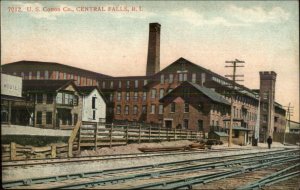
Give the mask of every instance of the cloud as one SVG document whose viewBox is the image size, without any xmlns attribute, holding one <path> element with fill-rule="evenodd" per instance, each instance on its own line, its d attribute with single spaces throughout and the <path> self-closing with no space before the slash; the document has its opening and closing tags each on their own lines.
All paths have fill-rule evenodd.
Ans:
<svg viewBox="0 0 300 190">
<path fill-rule="evenodd" d="M 212 25 L 232 26 L 245 26 L 248 24 L 240 23 L 234 23 L 229 21 L 222 17 L 218 16 L 211 18 L 203 18 L 205 17 L 201 14 L 195 11 L 188 8 L 184 8 L 184 9 L 177 11 L 170 12 L 171 16 L 174 16 L 191 24 L 195 26 Z"/>
<path fill-rule="evenodd" d="M 285 21 L 289 19 L 290 14 L 280 7 L 274 7 L 270 10 L 268 11 L 260 7 L 245 8 L 234 6 L 236 5 L 230 5 L 226 10 L 228 14 L 229 13 L 234 17 L 239 20 L 245 23 L 266 23 L 268 22 L 273 23 L 277 23 Z"/>
<path fill-rule="evenodd" d="M 61 16 L 66 14 L 70 12 L 64 12 L 63 9 L 65 7 L 75 10 L 75 7 L 69 6 L 70 5 L 61 4 L 56 6 L 55 5 L 55 9 L 52 10 L 54 11 L 48 11 L 49 9 L 54 7 L 46 7 L 39 3 L 29 3 L 17 2 L 13 2 L 13 4 L 19 7 L 21 7 L 22 10 L 26 10 L 29 7 L 31 7 L 32 11 L 30 12 L 25 11 L 25 13 L 27 13 L 31 16 L 38 19 L 56 20 L 58 16 Z M 38 10 L 40 11 L 35 11 Z"/>
</svg>

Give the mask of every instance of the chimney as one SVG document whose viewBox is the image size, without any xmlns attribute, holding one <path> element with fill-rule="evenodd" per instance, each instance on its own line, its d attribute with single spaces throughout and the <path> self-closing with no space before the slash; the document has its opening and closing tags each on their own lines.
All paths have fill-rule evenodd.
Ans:
<svg viewBox="0 0 300 190">
<path fill-rule="evenodd" d="M 161 25 L 158 23 L 150 23 L 149 26 L 149 33 L 148 52 L 147 61 L 146 76 L 150 76 L 160 71 L 160 31 Z"/>
</svg>

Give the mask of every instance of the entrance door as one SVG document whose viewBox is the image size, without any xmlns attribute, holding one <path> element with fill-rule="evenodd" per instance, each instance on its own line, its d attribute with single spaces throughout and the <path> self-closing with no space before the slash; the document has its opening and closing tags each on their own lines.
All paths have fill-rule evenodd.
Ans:
<svg viewBox="0 0 300 190">
<path fill-rule="evenodd" d="M 172 120 L 165 120 L 165 127 L 168 128 L 172 128 Z"/>
</svg>

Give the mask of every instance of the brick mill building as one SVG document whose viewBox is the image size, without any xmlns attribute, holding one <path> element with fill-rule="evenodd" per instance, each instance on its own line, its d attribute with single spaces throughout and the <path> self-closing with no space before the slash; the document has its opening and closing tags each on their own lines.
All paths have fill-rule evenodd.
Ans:
<svg viewBox="0 0 300 190">
<path fill-rule="evenodd" d="M 179 58 L 164 69 L 160 70 L 160 39 L 161 25 L 157 23 L 150 23 L 149 34 L 148 53 L 146 71 L 146 75 L 140 76 L 133 76 L 115 77 L 57 63 L 32 61 L 20 61 L 2 65 L 2 72 L 23 77 L 26 80 L 74 80 L 75 85 L 80 86 L 98 86 L 104 95 L 107 101 L 106 118 L 107 122 L 118 121 L 143 122 L 162 125 L 164 127 L 170 127 L 174 128 L 179 126 L 197 130 L 204 130 L 206 134 L 211 130 L 221 130 L 229 127 L 230 119 L 227 103 L 230 104 L 230 97 L 232 81 L 184 58 Z M 234 99 L 234 126 L 236 126 L 236 130 L 243 129 L 251 130 L 249 138 L 250 138 L 254 129 L 257 117 L 259 100 L 259 95 L 262 101 L 260 120 L 261 118 L 261 139 L 275 131 L 279 131 L 284 130 L 285 124 L 285 111 L 280 104 L 275 103 L 275 88 L 276 72 L 271 72 L 260 72 L 260 90 L 252 90 L 242 85 L 236 84 Z M 196 112 L 198 103 L 193 102 L 188 109 L 184 110 L 185 108 L 183 95 L 173 92 L 174 89 L 185 89 L 183 85 L 189 85 L 191 89 L 195 89 L 195 96 L 203 100 L 204 107 L 208 113 L 200 113 Z M 172 114 L 167 110 L 172 109 L 168 106 L 175 105 L 175 109 L 181 107 L 177 112 L 182 112 L 182 120 L 170 123 L 170 118 Z M 223 100 L 221 102 L 215 101 L 204 92 L 209 92 L 214 98 L 216 94 Z M 170 103 L 170 97 L 179 96 Z"/>
</svg>

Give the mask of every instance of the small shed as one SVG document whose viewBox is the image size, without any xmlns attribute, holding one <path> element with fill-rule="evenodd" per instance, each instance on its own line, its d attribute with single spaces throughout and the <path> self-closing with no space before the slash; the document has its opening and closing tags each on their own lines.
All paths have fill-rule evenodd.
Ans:
<svg viewBox="0 0 300 190">
<path fill-rule="evenodd" d="M 224 144 L 224 142 L 228 142 L 228 134 L 224 132 L 214 131 L 213 131 L 209 133 L 209 137 L 207 138 L 212 139 L 214 139 L 222 141 Z"/>
<path fill-rule="evenodd" d="M 232 142 L 235 144 L 240 145 L 246 145 L 249 143 L 248 136 L 249 138 L 249 133 L 251 130 L 244 127 L 238 126 L 233 126 L 232 130 L 233 130 Z M 228 128 L 227 130 L 229 130 Z"/>
</svg>

